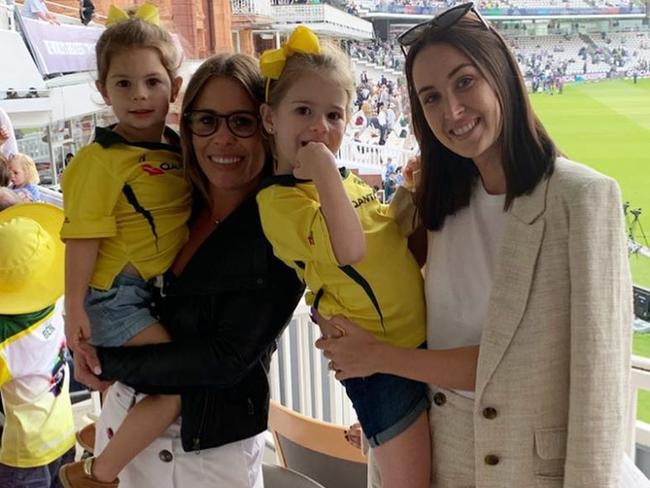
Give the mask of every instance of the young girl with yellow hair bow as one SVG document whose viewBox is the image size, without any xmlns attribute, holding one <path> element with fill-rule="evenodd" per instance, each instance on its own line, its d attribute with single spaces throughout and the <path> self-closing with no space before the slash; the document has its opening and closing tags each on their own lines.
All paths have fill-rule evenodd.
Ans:
<svg viewBox="0 0 650 488">
<path fill-rule="evenodd" d="M 407 225 L 402 232 L 395 217 L 394 209 L 380 203 L 371 187 L 351 172 L 338 170 L 336 159 L 350 115 L 354 84 L 349 60 L 341 51 L 328 45 L 321 46 L 316 34 L 300 25 L 282 48 L 264 53 L 260 61 L 262 74 L 267 77 L 266 104 L 262 106 L 262 121 L 274 153 L 276 174 L 257 195 L 263 229 L 277 256 L 294 269 L 310 289 L 308 301 L 322 317 L 350 316 L 378 339 L 404 348 L 417 348 L 425 342 L 425 322 L 423 284 L 419 267 L 407 246 Z M 426 386 L 422 383 L 391 375 L 377 374 L 366 378 L 350 378 L 343 382 L 380 468 L 383 488 L 424 488 L 429 486 L 430 446 L 427 413 L 428 404 Z M 320 322 L 323 336 L 339 334 L 335 326 Z M 330 362 L 330 369 L 337 371 L 337 365 Z"/>
<path fill-rule="evenodd" d="M 175 101 L 180 89 L 182 79 L 175 74 L 179 64 L 176 48 L 169 34 L 159 27 L 158 8 L 146 3 L 130 15 L 114 6 L 109 10 L 108 26 L 96 44 L 98 79 L 96 85 L 106 104 L 111 106 L 119 123 L 107 128 L 97 128 L 94 142 L 80 151 L 67 167 L 62 179 L 65 219 L 60 236 L 67 242 L 65 295 L 66 307 L 66 334 L 71 350 L 83 355 L 82 343 L 111 347 L 130 346 L 169 342 L 170 337 L 149 309 L 153 294 L 153 280 L 168 269 L 188 236 L 186 224 L 190 214 L 191 192 L 189 183 L 184 177 L 178 137 L 165 123 L 170 103 Z M 180 398 L 176 395 L 151 395 L 135 404 L 104 450 L 95 458 L 63 466 L 60 472 L 61 481 L 66 488 L 93 487 L 116 487 L 118 473 L 180 415 Z"/>
</svg>

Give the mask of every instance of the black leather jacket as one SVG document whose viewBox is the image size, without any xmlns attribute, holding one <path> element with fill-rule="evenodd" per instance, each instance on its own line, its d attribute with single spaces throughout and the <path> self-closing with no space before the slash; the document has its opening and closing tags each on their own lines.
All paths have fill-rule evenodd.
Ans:
<svg viewBox="0 0 650 488">
<path fill-rule="evenodd" d="M 269 394 L 267 374 L 270 357 L 275 348 L 276 339 L 288 323 L 304 290 L 294 271 L 277 259 L 262 232 L 256 201 L 253 195 L 216 228 L 193 257 L 179 277 L 165 280 L 164 295 L 160 302 L 160 317 L 173 339 L 172 343 L 137 347 L 97 348 L 105 379 L 118 380 L 146 393 L 180 393 L 182 397 L 182 444 L 186 451 L 215 447 L 255 435 L 267 429 Z"/>
</svg>

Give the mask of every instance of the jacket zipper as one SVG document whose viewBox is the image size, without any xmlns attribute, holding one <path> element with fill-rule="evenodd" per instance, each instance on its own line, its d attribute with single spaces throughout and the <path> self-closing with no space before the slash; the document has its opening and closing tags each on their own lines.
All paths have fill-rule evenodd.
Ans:
<svg viewBox="0 0 650 488">
<path fill-rule="evenodd" d="M 202 412 L 201 420 L 198 431 L 197 436 L 193 438 L 192 443 L 193 450 L 199 453 L 201 449 L 201 437 L 205 423 L 206 415 L 208 404 L 208 396 L 206 395 Z"/>
</svg>

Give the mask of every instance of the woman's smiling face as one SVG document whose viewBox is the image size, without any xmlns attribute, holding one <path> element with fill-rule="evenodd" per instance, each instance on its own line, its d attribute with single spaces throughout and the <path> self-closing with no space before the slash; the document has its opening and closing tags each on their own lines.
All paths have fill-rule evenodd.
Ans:
<svg viewBox="0 0 650 488">
<path fill-rule="evenodd" d="M 192 136 L 192 143 L 198 163 L 213 189 L 245 194 L 249 194 L 258 183 L 265 163 L 265 150 L 259 128 L 251 137 L 242 138 L 235 135 L 230 131 L 224 119 L 220 119 L 218 130 L 208 136 Z M 222 115 L 244 111 L 258 114 L 258 109 L 242 84 L 234 78 L 216 77 L 206 82 L 190 110 L 206 110 Z"/>
<path fill-rule="evenodd" d="M 468 57 L 454 47 L 444 43 L 434 43 L 425 47 L 418 53 L 413 65 L 413 83 L 426 120 L 431 130 L 441 143 L 456 154 L 472 159 L 478 163 L 481 159 L 500 162 L 500 138 L 502 127 L 502 112 L 497 94 L 479 70 Z"/>
</svg>

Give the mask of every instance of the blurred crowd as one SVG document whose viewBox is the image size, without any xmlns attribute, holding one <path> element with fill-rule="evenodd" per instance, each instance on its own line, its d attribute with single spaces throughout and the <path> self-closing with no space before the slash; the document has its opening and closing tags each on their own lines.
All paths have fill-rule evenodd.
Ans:
<svg viewBox="0 0 650 488">
<path fill-rule="evenodd" d="M 0 107 L 0 211 L 18 202 L 40 201 L 40 195 L 38 184 L 40 180 L 35 162 L 30 156 L 19 152 L 12 123 L 6 112 Z"/>
</svg>

